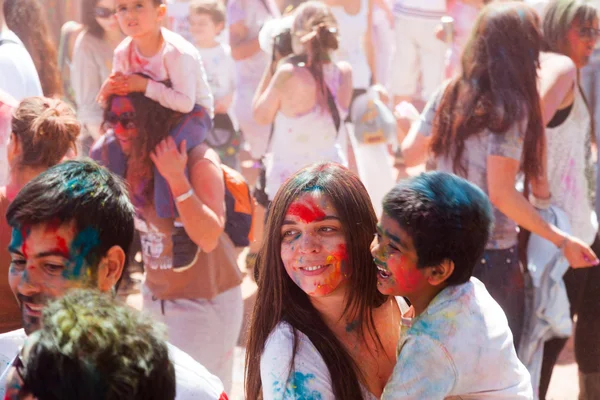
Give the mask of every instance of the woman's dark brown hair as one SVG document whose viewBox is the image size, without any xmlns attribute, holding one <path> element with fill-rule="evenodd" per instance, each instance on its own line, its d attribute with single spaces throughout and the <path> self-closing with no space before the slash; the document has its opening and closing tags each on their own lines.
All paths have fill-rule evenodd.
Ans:
<svg viewBox="0 0 600 400">
<path fill-rule="evenodd" d="M 58 61 L 56 44 L 52 41 L 45 13 L 39 0 L 4 0 L 4 12 L 7 25 L 20 39 L 31 56 L 39 76 L 44 96 L 50 97 L 58 97 L 62 96 L 62 85 L 58 65 Z"/>
<path fill-rule="evenodd" d="M 47 168 L 59 163 L 70 149 L 75 149 L 75 143 L 80 131 L 80 124 L 73 109 L 63 101 L 56 99 L 40 97 L 30 97 L 23 100 L 13 114 L 11 126 L 12 132 L 21 149 L 21 155 L 17 161 L 19 167 Z"/>
<path fill-rule="evenodd" d="M 83 24 L 89 33 L 94 36 L 101 39 L 104 34 L 104 30 L 101 25 L 97 22 L 95 13 L 95 9 L 99 1 L 100 0 L 83 0 L 81 7 L 82 21 Z"/>
<path fill-rule="evenodd" d="M 259 272 L 257 297 L 251 319 L 246 356 L 246 398 L 253 400 L 262 398 L 262 383 L 260 375 L 260 360 L 268 337 L 279 323 L 286 322 L 292 326 L 294 332 L 293 357 L 290 364 L 290 375 L 292 377 L 294 360 L 298 343 L 298 332 L 305 334 L 319 352 L 328 368 L 335 398 L 347 400 L 362 399 L 360 383 L 361 375 L 359 368 L 344 346 L 326 324 L 312 304 L 308 295 L 297 286 L 287 273 L 280 255 L 282 240 L 281 229 L 290 204 L 299 196 L 308 191 L 319 190 L 331 200 L 340 218 L 346 239 L 350 274 L 344 315 L 351 316 L 354 320 L 365 321 L 358 331 L 360 339 L 364 339 L 367 333 L 381 346 L 372 315 L 372 310 L 384 303 L 387 297 L 377 291 L 377 279 L 370 249 L 377 221 L 368 193 L 356 175 L 340 165 L 327 163 L 309 166 L 293 175 L 279 190 L 273 201 L 265 228 L 266 236 L 256 261 Z M 366 333 L 362 326 L 368 327 Z"/>
<path fill-rule="evenodd" d="M 537 13 L 527 5 L 517 2 L 491 3 L 483 9 L 477 21 L 463 54 L 461 75 L 453 79 L 446 88 L 434 118 L 431 148 L 436 157 L 443 156 L 453 160 L 454 172 L 466 176 L 466 169 L 462 160 L 466 139 L 487 129 L 496 135 L 501 135 L 518 123 L 525 127 L 521 168 L 527 176 L 537 176 L 540 171 L 544 142 L 543 122 L 537 85 L 537 71 L 542 40 Z"/>
<path fill-rule="evenodd" d="M 131 102 L 134 110 L 134 122 L 138 133 L 133 142 L 132 149 L 128 162 L 129 163 L 127 180 L 130 184 L 150 178 L 153 164 L 149 156 L 158 144 L 169 135 L 169 131 L 179 122 L 183 115 L 177 112 L 162 106 L 157 102 L 148 98 L 142 93 L 131 93 L 126 96 Z M 144 186 L 143 194 L 146 200 L 151 200 L 153 191 L 152 179 L 149 179 L 150 184 Z M 111 96 L 107 102 L 108 106 L 104 112 L 104 120 L 103 124 L 105 129 L 111 108 L 112 101 L 119 96 Z"/>
</svg>

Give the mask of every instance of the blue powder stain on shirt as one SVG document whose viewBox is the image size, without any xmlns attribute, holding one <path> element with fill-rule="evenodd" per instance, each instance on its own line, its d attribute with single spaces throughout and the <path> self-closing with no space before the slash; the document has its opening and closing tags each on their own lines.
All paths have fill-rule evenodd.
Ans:
<svg viewBox="0 0 600 400">
<path fill-rule="evenodd" d="M 91 227 L 86 227 L 73 239 L 70 251 L 74 257 L 72 260 L 72 268 L 65 269 L 62 274 L 64 278 L 69 279 L 78 278 L 81 276 L 83 267 L 86 262 L 86 258 L 92 250 L 98 246 L 99 242 L 99 235 L 97 230 Z"/>
<path fill-rule="evenodd" d="M 310 389 L 309 386 L 310 381 L 315 379 L 314 374 L 303 374 L 299 372 L 294 372 L 292 376 L 288 380 L 286 388 L 285 398 L 291 398 L 299 400 L 322 400 L 321 393 Z"/>
</svg>

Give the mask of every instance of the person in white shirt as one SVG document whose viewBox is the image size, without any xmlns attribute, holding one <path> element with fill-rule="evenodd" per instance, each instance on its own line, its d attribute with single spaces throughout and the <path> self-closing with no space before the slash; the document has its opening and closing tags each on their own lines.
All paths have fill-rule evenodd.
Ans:
<svg viewBox="0 0 600 400">
<path fill-rule="evenodd" d="M 38 74 L 32 59 L 21 41 L 8 27 L 6 23 L 3 10 L 4 6 L 4 0 L 0 0 L 0 88 L 19 101 L 26 97 L 43 95 L 41 86 Z"/>
<path fill-rule="evenodd" d="M 120 304 L 111 296 L 92 289 L 76 289 L 53 301 L 44 308 L 41 328 L 29 336 L 7 374 L 7 393 L 4 399 L 11 400 L 27 398 L 73 400 L 85 399 L 94 400 L 117 398 L 132 400 L 175 400 L 175 368 L 169 357 L 169 348 L 164 339 L 164 328 L 149 317 L 126 305 Z"/>
<path fill-rule="evenodd" d="M 231 108 L 235 90 L 235 63 L 231 55 L 231 50 L 229 46 L 219 42 L 218 38 L 225 26 L 225 7 L 220 0 L 192 0 L 189 5 L 190 10 L 189 19 L 190 32 L 193 37 L 193 42 L 200 53 L 206 72 L 210 88 L 213 94 L 215 108 L 214 127 L 207 139 L 208 144 L 215 149 L 223 162 L 233 168 L 238 168 L 237 153 L 239 146 L 239 139 L 237 135 L 236 125 L 231 117 Z"/>
<path fill-rule="evenodd" d="M 443 79 L 446 45 L 435 37 L 436 28 L 446 10 L 446 0 L 395 0 L 393 11 L 396 17 L 395 24 L 395 51 L 392 64 L 394 68 L 392 72 L 391 87 L 395 104 L 405 101 L 420 100 L 427 100 L 441 83 Z M 421 83 L 421 92 L 418 91 L 419 76 Z"/>
<path fill-rule="evenodd" d="M 21 308 L 24 329 L 10 332 L 0 335 L 0 398 L 4 398 L 8 368 L 18 357 L 20 347 L 24 344 L 26 337 L 39 330 L 43 309 L 49 301 L 63 297 L 68 290 L 75 288 L 94 288 L 104 292 L 114 292 L 120 281 L 134 230 L 134 209 L 127 195 L 128 191 L 124 184 L 107 170 L 90 161 L 68 161 L 51 168 L 32 180 L 14 199 L 7 210 L 6 217 L 12 229 L 12 238 L 9 248 L 12 260 L 8 276 L 10 286 Z M 171 345 L 169 351 L 176 373 L 176 400 L 213 400 L 226 399 L 221 382 L 192 358 Z"/>
<path fill-rule="evenodd" d="M 473 184 L 455 175 L 442 172 L 430 172 L 400 183 L 383 198 L 383 212 L 377 230 L 377 240 L 371 249 L 378 272 L 378 289 L 382 294 L 407 297 L 412 306 L 399 321 L 401 334 L 398 344 L 398 357 L 394 371 L 383 392 L 382 399 L 444 399 L 448 398 L 533 399 L 533 394 L 530 375 L 518 358 L 513 344 L 513 338 L 505 314 L 480 281 L 472 277 L 473 269 L 482 255 L 491 232 L 493 217 L 492 205 L 483 191 Z"/>
</svg>

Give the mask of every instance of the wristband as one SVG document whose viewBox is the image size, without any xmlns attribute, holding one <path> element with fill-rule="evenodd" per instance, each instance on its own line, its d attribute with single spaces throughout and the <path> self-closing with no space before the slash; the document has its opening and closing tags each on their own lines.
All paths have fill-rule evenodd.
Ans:
<svg viewBox="0 0 600 400">
<path fill-rule="evenodd" d="M 548 209 L 551 205 L 551 195 L 547 198 L 541 198 L 537 197 L 531 193 L 529 195 L 529 201 L 535 208 L 540 209 Z"/>
<path fill-rule="evenodd" d="M 178 203 L 181 203 L 189 198 L 193 196 L 194 192 L 193 189 L 191 189 L 185 193 L 175 197 L 175 201 Z"/>
</svg>

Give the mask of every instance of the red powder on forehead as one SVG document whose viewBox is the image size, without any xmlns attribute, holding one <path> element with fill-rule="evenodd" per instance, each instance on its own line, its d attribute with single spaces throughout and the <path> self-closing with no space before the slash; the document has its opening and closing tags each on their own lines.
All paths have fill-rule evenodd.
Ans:
<svg viewBox="0 0 600 400">
<path fill-rule="evenodd" d="M 322 220 L 326 215 L 324 211 L 317 205 L 313 199 L 308 198 L 300 202 L 295 202 L 290 205 L 288 212 L 290 214 L 296 216 L 301 219 L 302 222 L 306 223 L 310 223 L 318 220 Z"/>
<path fill-rule="evenodd" d="M 22 246 L 21 250 L 24 258 L 27 259 L 27 239 L 29 235 L 30 231 L 29 227 L 28 226 L 24 226 L 21 228 Z"/>
</svg>

